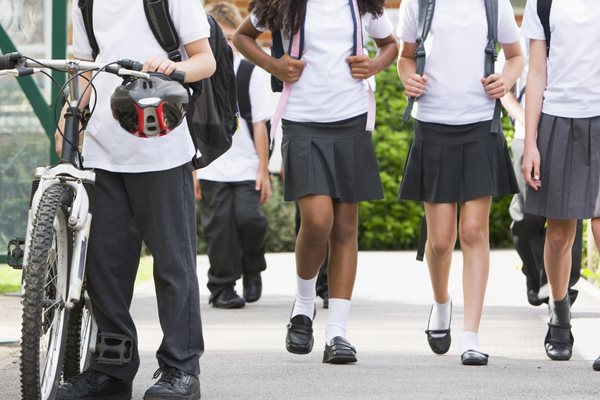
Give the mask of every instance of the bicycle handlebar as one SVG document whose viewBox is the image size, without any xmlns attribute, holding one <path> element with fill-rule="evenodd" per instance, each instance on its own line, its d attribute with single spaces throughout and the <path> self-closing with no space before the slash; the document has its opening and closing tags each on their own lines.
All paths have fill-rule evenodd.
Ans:
<svg viewBox="0 0 600 400">
<path fill-rule="evenodd" d="M 19 53 L 14 53 L 0 55 L 0 75 L 26 76 L 37 72 L 42 68 L 48 68 L 61 71 L 70 72 L 91 71 L 100 70 L 120 76 L 131 76 L 149 79 L 149 74 L 145 72 L 141 72 L 143 67 L 142 63 L 128 59 L 120 60 L 115 63 L 107 65 L 94 62 L 68 59 L 47 59 L 33 60 L 25 58 Z M 173 79 L 182 83 L 185 81 L 185 71 L 176 70 L 169 76 Z"/>
</svg>

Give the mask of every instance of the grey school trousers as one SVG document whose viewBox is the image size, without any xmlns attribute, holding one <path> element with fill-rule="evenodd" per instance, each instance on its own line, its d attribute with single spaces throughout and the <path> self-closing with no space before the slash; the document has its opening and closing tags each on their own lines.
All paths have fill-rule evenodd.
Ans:
<svg viewBox="0 0 600 400">
<path fill-rule="evenodd" d="M 229 182 L 220 182 L 200 180 L 200 185 L 202 192 L 202 198 L 200 202 L 200 215 L 201 223 L 208 247 L 207 252 L 209 258 L 210 266 L 208 273 L 208 287 L 212 294 L 211 299 L 226 287 L 233 287 L 242 274 L 258 273 L 266 269 L 265 250 L 265 244 L 268 225 L 267 219 L 260 210 L 260 192 L 255 190 L 255 181 Z"/>
<path fill-rule="evenodd" d="M 169 170 L 145 173 L 115 173 L 96 169 L 95 206 L 92 223 L 86 270 L 88 287 L 94 314 L 101 332 L 123 334 L 133 338 L 133 355 L 131 361 L 123 365 L 110 365 L 97 362 L 96 357 L 91 360 L 91 368 L 122 380 L 133 380 L 139 366 L 136 329 L 129 310 L 131 304 L 135 279 L 143 240 L 154 257 L 154 279 L 159 318 L 164 337 L 156 353 L 159 367 L 173 366 L 193 375 L 199 375 L 199 359 L 204 349 L 200 312 L 198 281 L 196 271 L 196 246 L 195 207 L 192 168 L 189 163 Z"/>
</svg>

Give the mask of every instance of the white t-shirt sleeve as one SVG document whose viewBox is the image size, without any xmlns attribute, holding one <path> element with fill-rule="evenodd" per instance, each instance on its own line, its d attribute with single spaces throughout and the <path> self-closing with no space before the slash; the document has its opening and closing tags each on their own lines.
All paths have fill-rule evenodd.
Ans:
<svg viewBox="0 0 600 400">
<path fill-rule="evenodd" d="M 521 33 L 524 38 L 528 39 L 541 40 L 546 40 L 544 30 L 539 17 L 537 13 L 537 0 L 528 0 L 525 9 L 522 22 Z"/>
<path fill-rule="evenodd" d="M 252 122 L 254 123 L 266 120 L 271 118 L 273 113 L 272 93 L 270 83 L 270 75 L 264 70 L 257 66 L 255 66 L 252 72 L 249 85 L 249 91 L 252 114 Z"/>
<path fill-rule="evenodd" d="M 269 30 L 266 27 L 258 26 L 258 21 L 256 15 L 253 13 L 251 13 L 250 16 L 250 20 L 253 25 L 257 30 L 261 32 L 265 32 Z"/>
<path fill-rule="evenodd" d="M 181 44 L 184 45 L 206 38 L 210 37 L 210 28 L 205 11 L 200 1 L 175 0 L 170 2 L 171 8 L 171 17 L 180 38 Z"/>
<path fill-rule="evenodd" d="M 415 0 L 405 0 L 401 2 L 399 13 L 399 19 L 396 33 L 399 39 L 405 42 L 412 43 L 416 43 L 418 24 L 418 2 Z"/>
<path fill-rule="evenodd" d="M 499 10 L 498 15 L 499 19 L 498 26 L 498 42 L 508 44 L 518 42 L 520 37 L 512 6 L 509 0 L 499 0 Z"/>
<path fill-rule="evenodd" d="M 384 11 L 384 14 L 378 17 L 373 16 L 372 14 L 366 15 L 363 19 L 363 23 L 367 32 L 372 38 L 379 39 L 383 39 L 393 34 L 393 26 Z"/>
<path fill-rule="evenodd" d="M 87 36 L 83 19 L 82 13 L 77 1 L 73 1 L 72 8 L 73 41 L 73 53 L 76 58 L 86 60 L 93 60 L 92 52 L 93 52 Z"/>
</svg>

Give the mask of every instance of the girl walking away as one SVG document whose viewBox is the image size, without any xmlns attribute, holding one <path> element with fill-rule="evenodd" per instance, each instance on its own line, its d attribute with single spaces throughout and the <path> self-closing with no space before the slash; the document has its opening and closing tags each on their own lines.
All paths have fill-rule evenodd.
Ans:
<svg viewBox="0 0 600 400">
<path fill-rule="evenodd" d="M 451 342 L 450 330 L 452 302 L 448 292 L 448 282 L 452 255 L 458 232 L 463 258 L 464 324 L 460 342 L 461 361 L 465 365 L 487 365 L 489 356 L 481 351 L 478 334 L 489 270 L 489 213 L 492 196 L 511 194 L 519 192 L 505 140 L 501 132 L 491 132 L 495 99 L 501 98 L 518 78 L 524 63 L 520 46 L 518 30 L 509 0 L 498 0 L 497 37 L 507 60 L 501 74 L 492 73 L 485 77 L 486 50 L 488 26 L 485 2 L 468 0 L 437 1 L 427 42 L 427 61 L 422 75 L 417 73 L 415 55 L 417 48 L 419 8 L 419 0 L 406 0 L 401 3 L 398 35 L 402 42 L 398 68 L 407 96 L 419 99 L 412 114 L 415 118 L 415 135 L 409 154 L 400 191 L 400 198 L 424 202 L 427 233 L 425 251 L 434 297 L 426 332 L 429 345 L 436 354 L 444 354 L 449 350 Z M 457 211 L 460 206 L 460 217 L 457 222 Z M 495 42 L 490 48 L 495 51 Z"/>
<path fill-rule="evenodd" d="M 282 97 L 287 104 L 280 103 L 279 111 L 284 107 L 282 123 L 283 137 L 282 146 L 283 166 L 285 178 L 284 200 L 298 202 L 302 221 L 296 244 L 297 292 L 286 334 L 286 348 L 291 353 L 306 354 L 311 352 L 313 345 L 313 320 L 315 316 L 315 281 L 329 241 L 329 317 L 326 327 L 326 341 L 323 363 L 356 363 L 356 350 L 346 338 L 346 329 L 357 266 L 357 226 L 359 201 L 383 198 L 383 194 L 371 138 L 372 92 L 366 90 L 366 80 L 392 63 L 398 52 L 391 24 L 384 14 L 384 0 L 256 0 L 250 2 L 251 15 L 242 24 L 234 36 L 234 44 L 248 59 L 284 82 Z M 292 49 L 279 58 L 270 57 L 257 45 L 256 38 L 267 29 L 273 33 L 274 44 L 281 38 L 285 49 Z M 363 30 L 373 38 L 378 48 L 376 57 L 372 59 L 363 52 Z M 277 124 L 277 111 L 272 123 Z"/>
<path fill-rule="evenodd" d="M 571 264 L 571 251 L 575 236 L 577 219 L 600 218 L 600 49 L 597 45 L 600 35 L 597 23 L 600 17 L 600 3 L 594 0 L 554 1 L 551 7 L 543 0 L 529 0 L 526 6 L 522 28 L 522 35 L 530 41 L 530 61 L 527 82 L 525 116 L 525 145 L 522 170 L 528 189 L 524 212 L 548 218 L 544 257 L 550 292 L 550 318 L 544 343 L 548 357 L 554 360 L 567 360 L 571 358 L 573 341 L 570 322 L 570 306 L 567 294 Z M 595 360 L 594 369 L 600 370 L 600 360 Z M 539 11 L 545 7 L 550 10 L 549 15 Z"/>
</svg>

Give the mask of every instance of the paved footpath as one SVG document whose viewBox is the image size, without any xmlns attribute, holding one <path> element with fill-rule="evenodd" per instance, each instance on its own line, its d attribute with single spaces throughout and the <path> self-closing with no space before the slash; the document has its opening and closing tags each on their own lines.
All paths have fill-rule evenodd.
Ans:
<svg viewBox="0 0 600 400">
<path fill-rule="evenodd" d="M 264 292 L 261 300 L 240 310 L 219 310 L 207 306 L 206 274 L 208 263 L 205 256 L 199 256 L 199 271 L 202 294 L 202 307 L 206 352 L 201 361 L 202 399 L 243 400 L 433 399 L 600 399 L 600 373 L 592 370 L 591 363 L 600 353 L 600 291 L 583 281 L 577 284 L 581 294 L 573 308 L 574 356 L 570 362 L 553 362 L 546 358 L 543 347 L 547 318 L 547 307 L 531 307 L 526 303 L 524 277 L 517 267 L 519 260 L 514 250 L 492 252 L 490 278 L 483 319 L 480 330 L 482 349 L 491 354 L 488 367 L 466 367 L 461 365 L 456 340 L 446 356 L 436 356 L 429 350 L 424 332 L 430 307 L 431 293 L 425 264 L 414 261 L 414 252 L 361 252 L 349 329 L 349 339 L 358 348 L 358 365 L 334 366 L 321 364 L 326 310 L 319 308 L 315 324 L 315 347 L 311 355 L 299 356 L 287 353 L 284 348 L 285 327 L 292 303 L 294 287 L 294 254 L 268 254 L 269 269 L 263 274 Z M 154 355 L 161 338 L 152 283 L 137 288 L 132 311 L 138 327 L 142 365 L 134 384 L 134 399 L 141 399 L 157 366 Z M 17 348 L 0 347 L 0 399 L 19 399 Z M 0 338 L 18 335 L 18 299 L 0 296 Z M 455 252 L 450 291 L 454 299 L 453 334 L 458 338 L 462 325 L 461 255 Z"/>
</svg>

